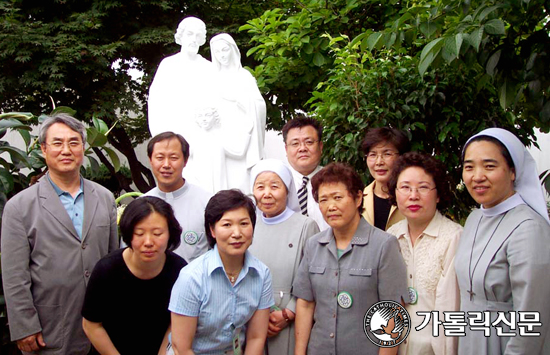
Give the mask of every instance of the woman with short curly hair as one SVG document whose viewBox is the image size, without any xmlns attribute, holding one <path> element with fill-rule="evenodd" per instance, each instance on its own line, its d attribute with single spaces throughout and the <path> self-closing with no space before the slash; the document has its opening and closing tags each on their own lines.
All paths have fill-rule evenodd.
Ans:
<svg viewBox="0 0 550 355">
<path fill-rule="evenodd" d="M 406 218 L 388 229 L 388 233 L 395 235 L 398 239 L 403 257 L 407 266 L 409 295 L 412 302 L 405 306 L 411 317 L 412 328 L 417 327 L 423 322 L 424 316 L 417 315 L 416 311 L 457 311 L 459 307 L 458 287 L 453 265 L 455 252 L 462 229 L 460 225 L 443 216 L 441 212 L 448 204 L 451 195 L 447 176 L 443 165 L 433 157 L 421 153 L 412 152 L 403 154 L 395 163 L 388 183 L 390 199 Z M 406 342 L 400 345 L 398 354 L 457 354 L 457 337 L 432 337 L 432 326 L 428 325 L 419 331 L 411 332 Z M 442 313 L 439 319 L 444 319 Z"/>
</svg>

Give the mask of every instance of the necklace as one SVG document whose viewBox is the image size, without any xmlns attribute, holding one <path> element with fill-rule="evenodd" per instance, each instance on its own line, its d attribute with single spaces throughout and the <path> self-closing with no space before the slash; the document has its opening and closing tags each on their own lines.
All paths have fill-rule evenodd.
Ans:
<svg viewBox="0 0 550 355">
<path fill-rule="evenodd" d="M 235 283 L 237 278 L 240 273 L 240 270 L 236 271 L 238 272 L 232 272 L 226 271 L 226 275 L 227 275 L 231 283 L 233 284 Z"/>
<path fill-rule="evenodd" d="M 500 224 L 504 218 L 507 212 L 505 212 L 497 224 L 496 228 L 494 229 L 492 233 L 480 254 L 474 266 L 472 271 L 472 264 L 473 252 L 477 236 L 479 226 L 483 217 L 482 215 L 478 222 L 472 244 L 469 262 L 469 267 L 468 274 L 469 278 L 470 288 L 467 292 L 470 296 L 470 302 L 475 294 L 473 291 L 473 276 L 480 260 L 485 251 L 496 232 Z"/>
</svg>

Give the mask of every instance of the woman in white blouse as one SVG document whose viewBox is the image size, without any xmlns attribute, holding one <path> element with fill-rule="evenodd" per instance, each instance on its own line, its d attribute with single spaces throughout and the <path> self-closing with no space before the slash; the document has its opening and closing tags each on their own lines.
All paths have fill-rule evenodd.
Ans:
<svg viewBox="0 0 550 355">
<path fill-rule="evenodd" d="M 396 236 L 400 244 L 402 254 L 407 266 L 409 292 L 411 303 L 406 307 L 411 317 L 413 329 L 423 323 L 425 316 L 415 314 L 419 311 L 440 310 L 439 320 L 445 320 L 441 311 L 456 311 L 460 308 L 457 281 L 453 265 L 455 252 L 462 229 L 460 225 L 443 216 L 438 210 L 444 210 L 451 196 L 445 170 L 441 163 L 432 157 L 414 152 L 403 154 L 396 162 L 388 184 L 390 198 L 406 218 L 391 227 L 387 232 Z M 457 337 L 444 337 L 440 329 L 440 337 L 433 337 L 432 332 L 433 327 L 431 322 L 419 331 L 411 332 L 406 342 L 400 345 L 398 354 L 457 354 Z"/>
</svg>

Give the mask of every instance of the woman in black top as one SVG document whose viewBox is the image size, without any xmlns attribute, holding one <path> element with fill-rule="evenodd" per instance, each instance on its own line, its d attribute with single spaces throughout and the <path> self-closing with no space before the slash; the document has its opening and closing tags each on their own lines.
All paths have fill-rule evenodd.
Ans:
<svg viewBox="0 0 550 355">
<path fill-rule="evenodd" d="M 129 204 L 119 221 L 123 241 L 129 246 L 111 253 L 99 261 L 93 271 L 87 289 L 82 313 L 84 331 L 96 349 L 101 354 L 165 354 L 170 324 L 170 314 L 168 306 L 172 286 L 177 278 L 180 270 L 186 263 L 182 258 L 172 252 L 180 243 L 181 228 L 169 204 L 157 197 L 142 197 Z"/>
<path fill-rule="evenodd" d="M 370 224 L 383 230 L 387 230 L 392 225 L 403 219 L 404 217 L 395 206 L 391 205 L 388 192 L 388 182 L 395 162 L 399 156 L 409 151 L 410 147 L 410 142 L 404 132 L 396 129 L 385 127 L 369 129 L 366 134 L 361 146 L 367 165 L 370 174 L 374 181 L 363 190 L 363 203 L 364 211 L 362 215 Z"/>
</svg>

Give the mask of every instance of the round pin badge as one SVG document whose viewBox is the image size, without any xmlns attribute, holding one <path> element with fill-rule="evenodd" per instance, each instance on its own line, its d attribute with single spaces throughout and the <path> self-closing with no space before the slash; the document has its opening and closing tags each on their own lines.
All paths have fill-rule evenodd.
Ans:
<svg viewBox="0 0 550 355">
<path fill-rule="evenodd" d="M 343 308 L 346 309 L 350 308 L 352 306 L 353 300 L 351 294 L 345 291 L 343 291 L 338 294 L 337 299 L 338 305 Z"/>
<path fill-rule="evenodd" d="M 412 287 L 408 287 L 408 290 L 410 302 L 411 305 L 415 305 L 417 303 L 418 299 L 418 294 L 416 290 Z"/>
<path fill-rule="evenodd" d="M 193 231 L 188 231 L 184 233 L 183 238 L 186 244 L 193 245 L 197 243 L 199 239 L 199 237 L 197 233 Z"/>
</svg>

